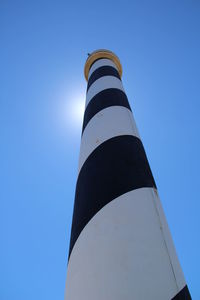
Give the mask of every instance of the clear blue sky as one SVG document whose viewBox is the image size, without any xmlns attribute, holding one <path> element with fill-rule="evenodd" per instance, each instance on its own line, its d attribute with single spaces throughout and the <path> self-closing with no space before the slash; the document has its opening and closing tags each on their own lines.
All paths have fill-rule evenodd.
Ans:
<svg viewBox="0 0 200 300">
<path fill-rule="evenodd" d="M 0 39 L 1 43 L 0 56 L 0 135 L 1 139 L 0 156 L 1 160 L 0 175 L 1 216 L 0 220 L 1 236 L 0 261 L 0 300 L 7 300 L 54 300 L 63 300 L 68 251 L 81 132 L 80 102 L 84 102 L 86 82 L 82 73 L 87 53 L 99 48 L 106 48 L 114 51 L 119 56 L 123 66 L 123 81 L 147 154 L 158 188 L 180 261 L 193 299 L 200 299 L 199 273 L 200 267 L 199 255 L 200 251 L 199 231 L 200 227 L 199 213 L 200 209 L 199 193 L 200 177 L 200 144 L 199 140 L 200 124 L 199 118 L 200 114 L 200 2 L 196 0 L 173 0 L 93 1 L 36 0 L 28 1 L 16 1 L 2 0 L 0 4 Z"/>
</svg>

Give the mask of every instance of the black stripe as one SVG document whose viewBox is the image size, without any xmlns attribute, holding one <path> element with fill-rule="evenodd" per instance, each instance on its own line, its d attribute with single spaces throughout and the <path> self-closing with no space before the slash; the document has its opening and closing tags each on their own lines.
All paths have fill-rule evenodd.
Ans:
<svg viewBox="0 0 200 300">
<path fill-rule="evenodd" d="M 82 132 L 83 132 L 85 128 L 88 123 L 93 117 L 96 114 L 100 111 L 108 107 L 113 106 L 122 106 L 127 108 L 131 110 L 126 94 L 122 91 L 118 89 L 114 88 L 109 88 L 111 89 L 106 89 L 100 92 L 93 97 L 88 104 L 86 108 L 84 116 Z"/>
<path fill-rule="evenodd" d="M 114 137 L 108 140 L 97 147 L 86 160 L 79 174 L 77 182 L 74 207 L 69 255 L 78 237 L 85 226 L 100 209 L 117 197 L 132 190 L 144 187 L 156 187 L 141 140 L 135 136 L 127 135 Z"/>
<path fill-rule="evenodd" d="M 98 79 L 104 76 L 113 76 L 118 78 L 119 80 L 120 78 L 120 76 L 118 72 L 114 67 L 110 66 L 104 66 L 97 68 L 91 75 L 88 81 L 87 90 L 88 92 L 88 90 L 93 83 Z"/>
<path fill-rule="evenodd" d="M 188 289 L 187 284 L 176 296 L 171 299 L 172 300 L 192 300 L 190 293 Z"/>
</svg>

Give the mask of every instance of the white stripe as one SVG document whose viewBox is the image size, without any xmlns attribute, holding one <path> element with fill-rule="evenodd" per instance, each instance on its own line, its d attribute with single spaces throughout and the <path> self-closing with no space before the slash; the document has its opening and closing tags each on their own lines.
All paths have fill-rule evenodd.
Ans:
<svg viewBox="0 0 200 300">
<path fill-rule="evenodd" d="M 66 287 L 66 293 L 65 300 L 75 300 L 79 299 L 90 300 L 100 300 L 104 299 L 115 300 L 130 300 L 134 299 L 145 300 L 168 300 L 173 298 L 185 285 L 185 281 L 177 258 L 174 251 L 174 261 L 180 277 L 175 279 L 165 242 L 163 236 L 163 232 L 157 212 L 155 208 L 155 203 L 160 201 L 157 195 L 153 193 L 153 188 L 142 188 L 127 193 L 115 199 L 101 209 L 90 221 L 82 231 L 74 246 L 69 260 Z M 170 244 L 173 248 L 173 243 L 168 228 L 165 233 Z M 177 281 L 179 281 L 179 287 L 177 287 Z"/>
<path fill-rule="evenodd" d="M 104 90 L 111 88 L 116 88 L 120 90 L 124 91 L 124 89 L 121 80 L 116 77 L 112 76 L 103 76 L 95 81 L 90 87 L 87 93 L 86 98 L 86 107 L 90 101 L 95 95 Z"/>
<path fill-rule="evenodd" d="M 131 135 L 139 137 L 139 134 L 131 111 L 125 107 L 119 106 L 112 106 L 98 112 L 89 122 L 86 127 L 83 133 L 81 144 L 79 160 L 79 171 L 87 158 L 99 145 L 107 140 L 116 136 L 125 135 Z"/>
<path fill-rule="evenodd" d="M 159 216 L 160 222 L 162 229 L 165 242 L 168 252 L 173 270 L 176 280 L 177 285 L 180 291 L 183 287 L 184 287 L 186 283 L 185 282 L 184 276 L 178 260 L 175 248 L 173 243 L 172 240 L 167 222 L 165 216 L 162 206 L 157 190 L 153 189 L 152 188 L 153 197 L 158 216 Z"/>
<path fill-rule="evenodd" d="M 88 81 L 90 77 L 93 72 L 97 69 L 103 66 L 110 66 L 114 67 L 117 71 L 118 70 L 116 66 L 112 60 L 108 59 L 99 59 L 101 60 L 97 60 L 91 67 L 88 75 Z"/>
</svg>

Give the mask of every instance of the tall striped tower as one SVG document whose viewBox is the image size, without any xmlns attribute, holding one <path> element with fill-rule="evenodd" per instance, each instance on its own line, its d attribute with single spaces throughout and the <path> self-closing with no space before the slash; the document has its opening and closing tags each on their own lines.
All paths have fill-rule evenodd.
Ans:
<svg viewBox="0 0 200 300">
<path fill-rule="evenodd" d="M 85 65 L 85 76 L 88 83 L 80 153 L 79 166 L 71 234 L 65 300 L 187 300 L 191 299 L 176 253 L 160 201 L 155 183 L 132 113 L 129 103 L 121 82 L 122 70 L 121 63 L 115 54 L 106 50 L 99 50 L 92 53 L 88 58 Z"/>
</svg>

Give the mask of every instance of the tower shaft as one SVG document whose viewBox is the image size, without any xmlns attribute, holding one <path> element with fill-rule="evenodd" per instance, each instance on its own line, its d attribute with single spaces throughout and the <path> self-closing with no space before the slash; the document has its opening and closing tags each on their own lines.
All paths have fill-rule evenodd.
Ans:
<svg viewBox="0 0 200 300">
<path fill-rule="evenodd" d="M 133 116 L 130 106 L 121 81 L 122 69 L 118 57 L 110 51 L 98 50 L 89 56 L 85 66 L 85 76 L 88 81 L 85 112 L 84 116 L 76 191 L 72 225 L 65 299 L 70 300 L 162 300 L 187 300 L 191 299 L 176 253 L 161 204 L 154 179 Z"/>
</svg>

